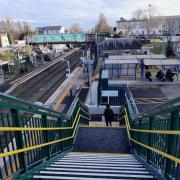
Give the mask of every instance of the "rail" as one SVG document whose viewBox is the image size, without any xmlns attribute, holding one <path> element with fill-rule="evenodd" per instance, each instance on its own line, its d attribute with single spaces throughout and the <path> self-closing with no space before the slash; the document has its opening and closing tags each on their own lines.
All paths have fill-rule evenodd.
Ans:
<svg viewBox="0 0 180 180">
<path fill-rule="evenodd" d="M 0 159 L 0 178 L 5 179 L 14 177 L 30 169 L 36 165 L 41 163 L 63 152 L 71 149 L 73 145 L 73 141 L 76 135 L 77 129 L 80 124 L 88 124 L 90 118 L 88 110 L 80 101 L 79 99 L 74 100 L 69 110 L 67 115 L 63 114 L 47 108 L 41 106 L 35 105 L 29 102 L 22 100 L 9 96 L 0 93 Z"/>
<path fill-rule="evenodd" d="M 134 152 L 141 156 L 141 157 L 147 161 L 147 163 L 156 169 L 163 174 L 165 178 L 170 179 L 180 179 L 180 119 L 180 97 L 179 97 L 165 103 L 155 107 L 147 111 L 140 114 L 132 114 L 132 108 L 127 104 L 129 104 L 127 99 L 126 103 L 127 102 L 120 112 L 120 121 L 124 120 L 127 128 L 128 137 L 132 145 Z"/>
</svg>

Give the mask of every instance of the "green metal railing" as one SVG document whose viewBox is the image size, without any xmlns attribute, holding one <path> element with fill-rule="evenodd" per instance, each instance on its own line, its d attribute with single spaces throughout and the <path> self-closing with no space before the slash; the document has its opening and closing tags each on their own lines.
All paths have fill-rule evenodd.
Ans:
<svg viewBox="0 0 180 180">
<path fill-rule="evenodd" d="M 30 43 L 34 43 L 38 44 L 45 43 L 85 43 L 86 41 L 89 42 L 95 42 L 97 41 L 97 37 L 96 34 L 77 33 L 76 33 L 63 33 L 59 34 L 36 34 L 32 36 L 31 41 Z M 107 33 L 99 33 L 98 35 L 98 39 L 100 42 L 104 40 L 108 35 Z"/>
<path fill-rule="evenodd" d="M 152 165 L 157 171 L 164 175 L 165 178 L 170 179 L 180 179 L 180 96 L 163 104 L 155 107 L 143 113 L 139 114 L 135 114 L 131 108 L 130 103 L 128 99 L 126 99 L 126 103 L 124 107 L 120 112 L 120 120 L 125 121 L 127 129 L 129 139 L 132 144 L 132 147 L 135 153 L 136 153 L 142 157 L 146 160 L 147 164 Z"/>
<path fill-rule="evenodd" d="M 73 140 L 76 134 L 79 124 L 88 124 L 90 118 L 88 110 L 78 99 L 74 101 L 69 110 L 67 115 L 63 114 L 47 108 L 40 106 L 9 96 L 0 93 L 0 179 L 6 179 L 10 177 L 14 177 L 30 169 L 38 164 L 47 160 L 67 150 L 72 148 L 73 144 Z"/>
</svg>

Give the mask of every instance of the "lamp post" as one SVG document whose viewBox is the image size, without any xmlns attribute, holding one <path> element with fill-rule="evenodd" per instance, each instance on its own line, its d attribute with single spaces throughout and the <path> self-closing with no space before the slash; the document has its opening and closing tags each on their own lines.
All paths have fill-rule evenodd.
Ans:
<svg viewBox="0 0 180 180">
<path fill-rule="evenodd" d="M 150 36 L 151 26 L 151 9 L 152 5 L 150 3 L 149 6 L 149 34 Z"/>
<path fill-rule="evenodd" d="M 72 90 L 71 77 L 70 64 L 70 62 L 63 59 L 59 60 L 65 62 L 66 62 L 68 67 L 68 75 L 70 79 L 70 85 L 69 83 L 70 91 L 70 95 L 72 98 Z"/>
</svg>

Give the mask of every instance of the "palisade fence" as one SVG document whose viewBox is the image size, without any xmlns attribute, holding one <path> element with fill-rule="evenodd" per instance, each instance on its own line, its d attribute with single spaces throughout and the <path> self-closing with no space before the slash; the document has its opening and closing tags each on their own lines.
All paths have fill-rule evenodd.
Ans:
<svg viewBox="0 0 180 180">
<path fill-rule="evenodd" d="M 34 166 L 43 162 L 63 152 L 71 149 L 73 145 L 73 140 L 76 134 L 79 124 L 88 124 L 90 118 L 88 110 L 80 101 L 79 99 L 75 99 L 70 108 L 67 115 L 60 113 L 42 106 L 35 105 L 29 102 L 22 100 L 9 96 L 0 93 L 0 178 L 4 179 L 15 176 L 21 173 L 30 169 Z"/>
</svg>

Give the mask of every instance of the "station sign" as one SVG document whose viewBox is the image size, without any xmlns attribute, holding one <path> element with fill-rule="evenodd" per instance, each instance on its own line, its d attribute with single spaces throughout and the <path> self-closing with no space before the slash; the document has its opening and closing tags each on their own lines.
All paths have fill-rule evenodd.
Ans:
<svg viewBox="0 0 180 180">
<path fill-rule="evenodd" d="M 114 90 L 103 90 L 102 92 L 102 96 L 105 97 L 118 97 L 118 91 Z"/>
</svg>

